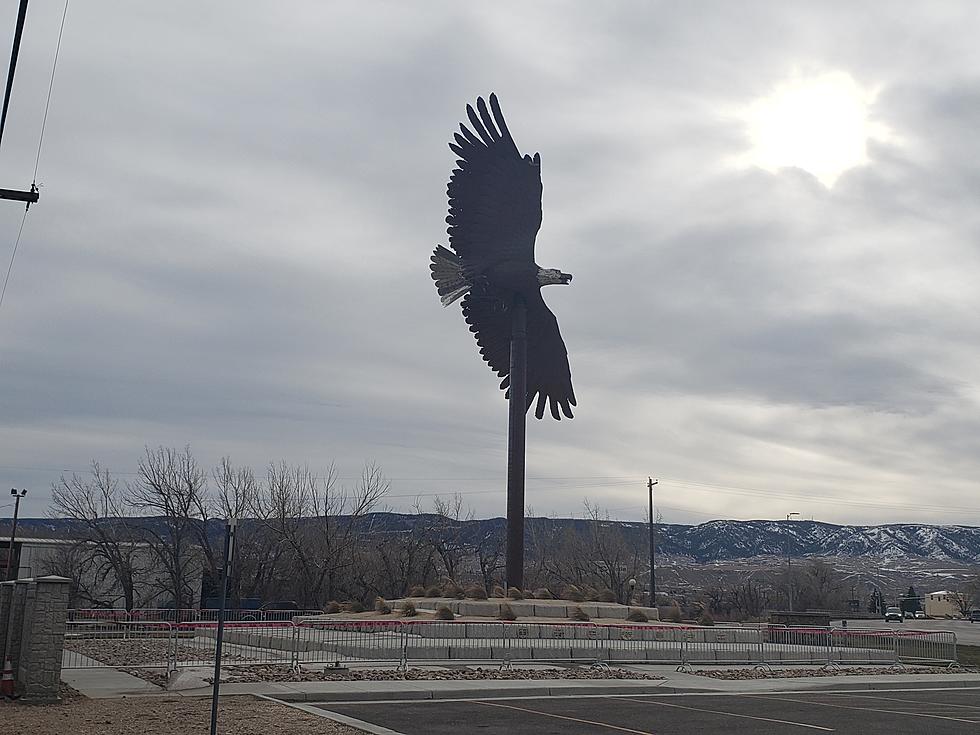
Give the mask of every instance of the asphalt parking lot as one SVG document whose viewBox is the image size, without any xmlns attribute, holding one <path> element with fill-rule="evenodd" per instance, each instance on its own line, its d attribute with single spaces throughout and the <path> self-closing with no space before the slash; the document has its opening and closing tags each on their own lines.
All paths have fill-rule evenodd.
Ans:
<svg viewBox="0 0 980 735">
<path fill-rule="evenodd" d="M 458 735 L 462 733 L 560 735 L 579 735 L 607 733 L 719 735 L 723 734 L 774 735 L 827 732 L 867 735 L 927 732 L 931 735 L 976 735 L 980 730 L 980 689 L 936 689 L 720 695 L 597 696 L 439 701 L 412 701 L 313 705 L 321 710 L 335 713 L 406 735 Z"/>
</svg>

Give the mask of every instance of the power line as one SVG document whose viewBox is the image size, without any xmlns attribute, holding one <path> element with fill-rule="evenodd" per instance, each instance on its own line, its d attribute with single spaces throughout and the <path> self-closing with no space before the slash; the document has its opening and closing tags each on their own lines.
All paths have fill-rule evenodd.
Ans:
<svg viewBox="0 0 980 735">
<path fill-rule="evenodd" d="M 0 308 L 2 308 L 3 300 L 6 290 L 14 262 L 16 256 L 26 220 L 28 211 L 26 207 L 24 212 L 8 265 L 0 294 Z"/>
<path fill-rule="evenodd" d="M 58 37 L 49 83 L 46 102 L 41 127 L 33 176 L 34 183 L 36 183 L 37 174 L 46 124 L 58 62 L 67 13 L 70 0 L 65 0 L 65 4 Z"/>
</svg>

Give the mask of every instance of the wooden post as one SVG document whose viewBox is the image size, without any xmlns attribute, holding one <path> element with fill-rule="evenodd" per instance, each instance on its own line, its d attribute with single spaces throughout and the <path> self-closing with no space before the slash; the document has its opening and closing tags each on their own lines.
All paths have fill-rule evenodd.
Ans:
<svg viewBox="0 0 980 735">
<path fill-rule="evenodd" d="M 510 356 L 507 498 L 506 585 L 523 589 L 525 488 L 526 422 L 526 361 L 527 355 L 526 306 L 521 296 L 515 296 L 512 309 L 512 334 Z"/>
</svg>

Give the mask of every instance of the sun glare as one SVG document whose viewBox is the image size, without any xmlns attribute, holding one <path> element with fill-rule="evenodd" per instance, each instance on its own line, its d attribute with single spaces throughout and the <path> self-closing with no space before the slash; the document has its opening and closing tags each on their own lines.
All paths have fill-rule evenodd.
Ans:
<svg viewBox="0 0 980 735">
<path fill-rule="evenodd" d="M 756 100 L 744 110 L 742 116 L 748 125 L 752 148 L 742 159 L 743 164 L 754 165 L 774 173 L 784 168 L 793 167 L 806 170 L 827 187 L 831 188 L 844 171 L 868 163 L 867 142 L 869 138 L 885 138 L 887 133 L 883 126 L 869 119 L 869 110 L 875 98 L 875 92 L 861 87 L 849 74 L 837 71 L 810 77 L 796 76 L 791 80 L 776 87 L 770 95 Z"/>
</svg>

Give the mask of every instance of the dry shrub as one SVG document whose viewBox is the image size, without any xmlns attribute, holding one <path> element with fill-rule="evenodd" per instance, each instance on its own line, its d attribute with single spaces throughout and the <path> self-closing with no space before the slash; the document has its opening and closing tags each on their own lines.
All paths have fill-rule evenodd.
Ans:
<svg viewBox="0 0 980 735">
<path fill-rule="evenodd" d="M 569 619 L 577 621 L 589 621 L 590 617 L 580 606 L 576 606 L 569 615 Z"/>
<path fill-rule="evenodd" d="M 599 601 L 600 597 L 599 591 L 592 587 L 588 586 L 584 588 L 583 592 L 587 601 Z"/>
<path fill-rule="evenodd" d="M 374 608 L 375 612 L 381 614 L 386 615 L 391 613 L 392 611 L 391 605 L 382 597 L 378 597 L 375 601 Z"/>
<path fill-rule="evenodd" d="M 509 604 L 505 603 L 500 606 L 498 615 L 498 619 L 508 621 L 512 621 L 517 619 L 517 616 Z"/>
<path fill-rule="evenodd" d="M 511 587 L 507 589 L 506 597 L 512 600 L 523 600 L 524 596 L 523 592 L 519 588 Z"/>
<path fill-rule="evenodd" d="M 486 591 L 482 585 L 471 585 L 465 589 L 465 597 L 476 600 L 486 600 L 488 597 Z"/>
<path fill-rule="evenodd" d="M 553 594 L 546 588 L 542 587 L 535 590 L 534 591 L 533 595 L 535 599 L 549 600 L 554 599 Z"/>
<path fill-rule="evenodd" d="M 410 600 L 406 600 L 402 602 L 400 608 L 400 612 L 401 616 L 406 617 L 413 617 L 417 615 L 417 611 L 414 603 Z"/>
<path fill-rule="evenodd" d="M 606 603 L 613 603 L 617 602 L 615 593 L 611 589 L 605 588 L 599 592 L 598 597 L 598 601 Z"/>
<path fill-rule="evenodd" d="M 425 588 L 420 585 L 415 585 L 410 588 L 408 594 L 409 597 L 417 598 L 425 596 Z"/>
<path fill-rule="evenodd" d="M 438 586 L 432 585 L 424 590 L 424 596 L 427 598 L 437 598 L 442 596 L 442 591 Z"/>
<path fill-rule="evenodd" d="M 464 596 L 462 588 L 458 586 L 455 582 L 450 581 L 442 586 L 442 593 L 444 597 L 461 599 Z"/>
<path fill-rule="evenodd" d="M 707 610 L 704 610 L 698 620 L 698 624 L 704 626 L 713 626 L 715 623 L 715 621 Z"/>
<path fill-rule="evenodd" d="M 493 585 L 491 593 L 491 597 L 496 598 L 506 598 L 506 592 L 504 588 L 499 585 Z"/>
<path fill-rule="evenodd" d="M 586 598 L 583 592 L 579 588 L 574 585 L 569 585 L 562 590 L 562 599 L 563 599 L 575 602 L 584 602 Z"/>
<path fill-rule="evenodd" d="M 649 621 L 649 618 L 646 613 L 638 609 L 634 609 L 629 612 L 626 619 L 632 622 L 640 622 L 645 623 Z"/>
<path fill-rule="evenodd" d="M 327 614 L 335 614 L 341 612 L 343 608 L 338 602 L 334 601 L 330 601 L 324 608 L 324 612 Z"/>
<path fill-rule="evenodd" d="M 447 621 L 449 620 L 453 620 L 455 616 L 450 608 L 445 605 L 441 605 L 436 608 L 434 619 Z"/>
<path fill-rule="evenodd" d="M 348 612 L 353 613 L 360 613 L 364 612 L 366 608 L 362 602 L 356 600 L 343 603 L 343 609 Z"/>
<path fill-rule="evenodd" d="M 661 610 L 661 619 L 669 622 L 680 623 L 683 618 L 681 608 L 676 604 L 671 604 L 671 605 Z"/>
</svg>

